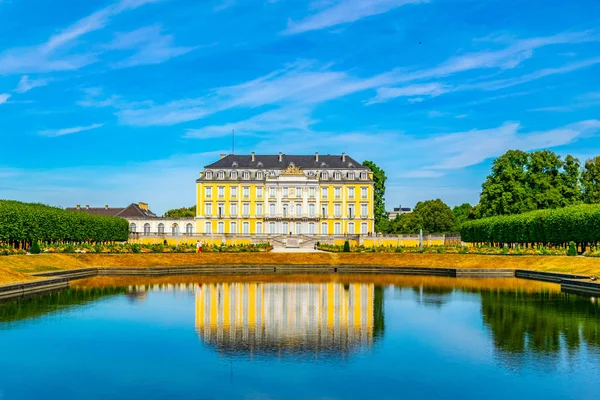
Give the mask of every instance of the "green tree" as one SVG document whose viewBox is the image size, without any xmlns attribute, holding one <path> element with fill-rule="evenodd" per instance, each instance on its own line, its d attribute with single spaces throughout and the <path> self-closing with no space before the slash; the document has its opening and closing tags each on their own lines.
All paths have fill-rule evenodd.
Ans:
<svg viewBox="0 0 600 400">
<path fill-rule="evenodd" d="M 564 162 L 563 170 L 561 174 L 561 190 L 563 198 L 563 206 L 575 205 L 581 203 L 582 192 L 582 188 L 580 183 L 581 179 L 581 171 L 580 160 L 568 154 Z"/>
<path fill-rule="evenodd" d="M 423 228 L 422 220 L 420 218 L 418 214 L 412 213 L 402 214 L 398 215 L 390 224 L 390 232 L 397 234 L 412 234 L 419 233 L 419 230 Z"/>
<path fill-rule="evenodd" d="M 561 170 L 563 166 L 563 162 L 557 154 L 548 150 L 534 152 L 529 155 L 526 174 L 527 189 L 526 194 L 528 198 L 527 204 L 536 209 L 550 209 L 564 206 Z"/>
<path fill-rule="evenodd" d="M 591 204 L 600 203 L 600 155 L 591 159 L 588 159 L 585 163 L 583 171 L 581 175 L 581 183 L 583 191 L 582 196 L 583 203 Z"/>
<path fill-rule="evenodd" d="M 172 209 L 165 212 L 164 216 L 170 218 L 186 218 L 195 217 L 196 215 L 196 207 L 195 205 L 191 207 L 185 207 L 176 209 Z"/>
<path fill-rule="evenodd" d="M 459 226 L 469 218 L 469 214 L 472 212 L 473 208 L 470 203 L 464 203 L 459 206 L 455 206 L 452 210 L 453 215 L 454 215 L 457 226 Z"/>
<path fill-rule="evenodd" d="M 377 232 L 388 232 L 389 228 L 389 220 L 388 215 L 385 209 L 385 183 L 387 179 L 384 171 L 371 161 L 364 161 L 362 165 L 370 169 L 373 175 L 374 187 L 374 208 L 375 230 Z"/>
<path fill-rule="evenodd" d="M 482 185 L 482 192 L 480 198 L 480 215 L 483 217 L 512 214 L 526 212 L 534 209 L 528 189 L 527 182 L 527 169 L 529 161 L 529 155 L 525 152 L 518 150 L 510 150 L 503 155 L 495 159 L 492 166 L 492 170 L 490 174 Z"/>
<path fill-rule="evenodd" d="M 435 199 L 417 203 L 413 212 L 420 222 L 424 233 L 453 233 L 457 231 L 455 218 L 449 206 L 445 204 L 441 199 Z"/>
</svg>

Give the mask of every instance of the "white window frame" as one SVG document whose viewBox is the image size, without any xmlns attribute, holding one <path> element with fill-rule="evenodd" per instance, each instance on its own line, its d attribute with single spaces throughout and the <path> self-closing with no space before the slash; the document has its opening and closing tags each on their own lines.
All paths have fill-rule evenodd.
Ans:
<svg viewBox="0 0 600 400">
<path fill-rule="evenodd" d="M 188 235 L 192 235 L 193 233 L 193 224 L 189 223 L 187 224 L 186 225 L 186 234 Z"/>
<path fill-rule="evenodd" d="M 212 198 L 212 186 L 206 186 L 205 189 L 205 198 L 209 199 Z"/>
<path fill-rule="evenodd" d="M 321 196 L 323 199 L 327 199 L 328 197 L 328 187 L 324 187 L 322 188 L 321 189 Z"/>
<path fill-rule="evenodd" d="M 309 214 L 310 217 L 314 217 L 315 213 L 315 205 L 314 203 L 310 203 L 308 206 Z"/>
<path fill-rule="evenodd" d="M 163 234 L 165 233 L 165 227 L 163 223 L 159 223 L 157 227 L 157 233 L 162 235 Z"/>
<path fill-rule="evenodd" d="M 237 222 L 235 221 L 231 221 L 230 224 L 230 233 L 233 234 L 237 234 Z"/>
<path fill-rule="evenodd" d="M 363 199 L 367 199 L 368 197 L 368 187 L 361 187 L 361 198 Z"/>
<path fill-rule="evenodd" d="M 258 217 L 262 217 L 263 213 L 263 203 L 256 203 L 256 216 Z"/>
<path fill-rule="evenodd" d="M 334 217 L 336 218 L 340 218 L 341 216 L 341 204 L 337 203 L 335 204 L 334 205 Z"/>
<path fill-rule="evenodd" d="M 348 225 L 348 234 L 353 235 L 355 234 L 355 223 L 353 222 L 349 222 Z"/>
<path fill-rule="evenodd" d="M 243 189 L 243 198 L 249 198 L 250 196 L 250 187 L 248 186 L 244 186 Z"/>
<path fill-rule="evenodd" d="M 361 234 L 365 235 L 368 234 L 368 224 L 366 222 L 362 222 L 364 223 L 361 223 Z"/>
<path fill-rule="evenodd" d="M 205 204 L 205 216 L 212 216 L 212 203 L 208 202 L 206 203 Z"/>
<path fill-rule="evenodd" d="M 276 223 L 274 222 L 269 222 L 269 234 L 276 234 Z"/>
<path fill-rule="evenodd" d="M 237 203 L 233 202 L 231 203 L 230 204 L 230 216 L 237 216 L 238 212 L 237 207 Z"/>
<path fill-rule="evenodd" d="M 237 186 L 231 186 L 230 189 L 230 194 L 231 198 L 237 198 Z"/>
<path fill-rule="evenodd" d="M 244 217 L 248 217 L 250 214 L 250 203 L 243 203 L 242 208 L 242 214 Z"/>
<path fill-rule="evenodd" d="M 263 223 L 259 221 L 260 222 L 256 222 L 256 234 L 263 234 Z"/>
<path fill-rule="evenodd" d="M 315 230 L 315 223 L 313 222 L 309 222 L 308 227 L 308 233 L 312 235 L 314 235 L 316 233 Z"/>
<path fill-rule="evenodd" d="M 144 235 L 150 235 L 151 231 L 151 225 L 149 223 L 145 223 L 143 228 L 144 232 Z"/>
<path fill-rule="evenodd" d="M 310 187 L 309 190 L 309 198 L 315 198 L 315 189 L 314 187 Z"/>
<path fill-rule="evenodd" d="M 206 234 L 211 234 L 212 232 L 212 223 L 208 221 L 206 221 L 204 225 L 204 229 Z"/>
<path fill-rule="evenodd" d="M 334 190 L 334 198 L 336 199 L 340 199 L 341 197 L 341 187 L 335 187 Z"/>
<path fill-rule="evenodd" d="M 250 233 L 250 223 L 248 222 L 243 222 L 242 225 L 242 233 L 245 235 L 249 235 Z"/>
<path fill-rule="evenodd" d="M 321 225 L 321 234 L 324 235 L 328 235 L 328 223 L 326 222 L 322 222 Z"/>
<path fill-rule="evenodd" d="M 224 198 L 225 196 L 225 187 L 223 186 L 219 186 L 218 189 L 218 198 Z"/>
<path fill-rule="evenodd" d="M 300 222 L 296 222 L 295 225 L 295 234 L 300 235 L 298 234 L 302 234 L 302 223 Z"/>
<path fill-rule="evenodd" d="M 269 203 L 269 216 L 274 217 L 276 214 L 276 204 L 274 203 Z"/>
<path fill-rule="evenodd" d="M 362 203 L 361 206 L 361 217 L 367 217 L 368 215 L 368 204 L 366 203 Z"/>
<path fill-rule="evenodd" d="M 348 187 L 348 195 L 349 199 L 354 199 L 355 193 L 355 188 L 353 187 Z"/>
<path fill-rule="evenodd" d="M 224 226 L 224 222 L 220 221 L 217 225 L 217 230 L 218 234 L 223 234 L 225 233 Z"/>
<path fill-rule="evenodd" d="M 263 195 L 263 187 L 259 186 L 257 187 L 256 188 L 256 195 L 258 199 L 262 199 Z"/>
<path fill-rule="evenodd" d="M 341 235 L 341 223 L 337 222 L 335 223 L 334 224 L 334 235 Z"/>
</svg>

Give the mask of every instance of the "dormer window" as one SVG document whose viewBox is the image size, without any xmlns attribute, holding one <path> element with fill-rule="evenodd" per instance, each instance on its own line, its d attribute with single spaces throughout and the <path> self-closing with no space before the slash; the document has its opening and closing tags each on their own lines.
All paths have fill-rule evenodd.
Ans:
<svg viewBox="0 0 600 400">
<path fill-rule="evenodd" d="M 339 172 L 335 172 L 334 175 L 334 179 L 336 180 L 340 180 L 341 178 L 341 173 Z"/>
<path fill-rule="evenodd" d="M 348 179 L 350 180 L 354 180 L 355 176 L 354 172 L 350 172 L 349 174 L 348 172 Z"/>
<path fill-rule="evenodd" d="M 225 179 L 225 172 L 223 171 L 219 171 L 218 174 L 218 178 L 221 179 Z"/>
<path fill-rule="evenodd" d="M 328 179 L 328 173 L 324 171 L 322 173 L 321 171 L 320 178 L 322 179 L 326 179 L 324 180 Z"/>
<path fill-rule="evenodd" d="M 237 171 L 231 171 L 230 176 L 231 179 L 237 179 L 238 173 L 237 175 Z"/>
<path fill-rule="evenodd" d="M 258 171 L 256 174 L 256 179 L 263 179 L 263 173 L 262 171 Z"/>
<path fill-rule="evenodd" d="M 362 172 L 360 175 L 361 179 L 366 180 L 367 178 L 367 174 L 366 172 Z"/>
<path fill-rule="evenodd" d="M 213 176 L 213 172 L 211 171 L 206 171 L 205 174 L 205 178 L 208 179 L 212 179 Z"/>
<path fill-rule="evenodd" d="M 248 171 L 244 171 L 243 174 L 243 179 L 247 180 L 250 179 L 250 172 Z"/>
<path fill-rule="evenodd" d="M 274 171 L 270 171 L 270 176 L 275 177 L 276 176 L 276 172 Z"/>
</svg>

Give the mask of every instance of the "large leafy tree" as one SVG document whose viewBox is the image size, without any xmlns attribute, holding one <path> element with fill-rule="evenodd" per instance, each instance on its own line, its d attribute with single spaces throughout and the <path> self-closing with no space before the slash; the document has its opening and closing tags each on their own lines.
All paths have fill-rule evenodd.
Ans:
<svg viewBox="0 0 600 400">
<path fill-rule="evenodd" d="M 561 190 L 563 198 L 562 205 L 565 206 L 574 205 L 581 202 L 582 194 L 582 188 L 580 183 L 581 177 L 581 168 L 579 159 L 576 158 L 568 154 L 564 161 L 563 170 L 561 174 Z"/>
<path fill-rule="evenodd" d="M 561 207 L 564 203 L 563 198 L 563 190 L 562 186 L 563 182 L 561 172 L 563 166 L 563 162 L 557 154 L 548 150 L 544 150 L 531 153 L 528 159 L 526 175 L 527 191 L 528 200 L 527 204 L 536 209 L 549 209 Z"/>
<path fill-rule="evenodd" d="M 472 207 L 470 203 L 464 203 L 459 206 L 455 206 L 452 210 L 457 226 L 468 220 L 469 216 L 473 209 L 473 205 Z"/>
<path fill-rule="evenodd" d="M 417 233 L 422 229 L 424 233 L 453 233 L 457 231 L 456 223 L 454 215 L 451 209 L 440 199 L 418 202 L 412 213 L 400 215 L 392 222 L 392 232 L 397 233 L 412 234 Z"/>
<path fill-rule="evenodd" d="M 170 218 L 184 218 L 195 217 L 196 215 L 196 206 L 191 206 L 193 207 L 185 207 L 176 209 L 172 209 L 165 212 L 164 216 Z"/>
<path fill-rule="evenodd" d="M 376 232 L 387 232 L 389 229 L 389 221 L 387 213 L 385 209 L 385 183 L 387 179 L 384 171 L 371 161 L 364 161 L 362 165 L 370 169 L 373 175 L 374 187 L 374 210 L 375 228 Z"/>
<path fill-rule="evenodd" d="M 591 159 L 588 159 L 585 163 L 583 171 L 581 175 L 581 183 L 583 191 L 582 196 L 583 203 L 593 204 L 594 203 L 600 203 L 600 155 Z"/>
</svg>

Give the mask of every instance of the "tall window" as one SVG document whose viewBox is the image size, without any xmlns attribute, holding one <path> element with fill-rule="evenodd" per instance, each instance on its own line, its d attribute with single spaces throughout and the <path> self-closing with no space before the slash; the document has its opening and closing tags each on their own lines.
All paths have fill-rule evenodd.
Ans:
<svg viewBox="0 0 600 400">
<path fill-rule="evenodd" d="M 262 222 L 256 222 L 256 234 L 263 234 L 263 226 Z"/>
<path fill-rule="evenodd" d="M 205 216 L 212 216 L 212 203 L 205 203 Z"/>
<path fill-rule="evenodd" d="M 366 187 L 361 187 L 361 198 L 363 199 L 367 199 L 368 195 L 368 188 Z"/>
<path fill-rule="evenodd" d="M 341 197 L 341 188 L 339 187 L 335 187 L 334 190 L 334 195 L 336 199 L 342 198 Z"/>
<path fill-rule="evenodd" d="M 135 223 L 131 223 L 129 229 L 131 234 L 132 233 L 136 233 L 137 227 Z"/>
<path fill-rule="evenodd" d="M 233 216 L 237 216 L 238 211 L 237 210 L 237 203 L 230 203 L 230 215 Z"/>
<path fill-rule="evenodd" d="M 341 173 L 339 172 L 335 172 L 334 175 L 334 179 L 336 180 L 340 180 L 341 178 Z"/>
<path fill-rule="evenodd" d="M 233 179 L 237 179 L 237 171 L 232 171 L 230 174 L 230 178 Z"/>
<path fill-rule="evenodd" d="M 250 187 L 243 187 L 243 197 L 245 198 L 249 198 L 250 196 Z"/>
<path fill-rule="evenodd" d="M 352 234 L 351 235 L 355 234 L 355 224 L 353 222 L 349 222 L 351 223 L 348 223 L 348 234 Z"/>
<path fill-rule="evenodd" d="M 211 234 L 212 232 L 212 226 L 211 222 L 205 222 L 205 228 L 204 230 L 206 234 Z"/>
<path fill-rule="evenodd" d="M 310 217 L 314 217 L 315 211 L 315 205 L 314 203 L 310 203 L 308 207 L 309 209 L 309 215 Z"/>
<path fill-rule="evenodd" d="M 179 225 L 176 223 L 172 225 L 172 234 L 174 235 L 178 235 L 179 233 Z"/>
<path fill-rule="evenodd" d="M 298 203 L 296 205 L 296 216 L 300 217 L 302 214 L 302 204 Z"/>
<path fill-rule="evenodd" d="M 355 188 L 353 187 L 348 187 L 348 195 L 350 199 L 354 199 L 355 192 Z"/>
<path fill-rule="evenodd" d="M 288 204 L 283 204 L 282 207 L 283 212 L 283 216 L 285 219 L 288 215 Z"/>
<path fill-rule="evenodd" d="M 212 198 L 212 186 L 209 186 L 205 187 L 205 197 L 208 199 Z"/>
<path fill-rule="evenodd" d="M 188 235 L 192 235 L 193 233 L 193 225 L 190 223 L 189 222 L 186 226 L 186 234 Z"/>
<path fill-rule="evenodd" d="M 269 196 L 273 198 L 276 197 L 276 188 L 274 187 L 270 187 L 269 190 L 270 191 Z"/>
<path fill-rule="evenodd" d="M 282 230 L 284 234 L 286 234 L 290 232 L 289 230 L 289 226 L 288 222 L 283 222 L 282 225 Z"/>
<path fill-rule="evenodd" d="M 339 204 L 335 204 L 334 207 L 334 216 L 337 218 L 341 217 L 341 205 Z"/>
<path fill-rule="evenodd" d="M 149 223 L 146 223 L 144 226 L 144 235 L 150 235 L 151 231 L 151 227 Z"/>
<path fill-rule="evenodd" d="M 289 197 L 288 196 L 288 189 L 289 191 L 288 187 L 283 187 L 282 190 L 282 196 L 285 198 Z"/>
<path fill-rule="evenodd" d="M 220 234 L 224 234 L 224 222 L 219 222 L 218 225 L 218 233 Z"/>
<path fill-rule="evenodd" d="M 270 203 L 269 206 L 269 213 L 271 217 L 274 217 L 276 213 L 276 205 L 274 203 Z"/>
<path fill-rule="evenodd" d="M 218 203 L 218 217 L 221 218 L 224 216 L 224 204 L 220 203 L 219 205 Z"/>
<path fill-rule="evenodd" d="M 158 234 L 162 234 L 161 235 L 165 233 L 165 227 L 163 223 L 159 223 L 158 228 Z"/>
<path fill-rule="evenodd" d="M 321 196 L 323 199 L 327 199 L 328 197 L 328 188 L 326 187 L 322 187 L 321 190 Z"/>
<path fill-rule="evenodd" d="M 231 186 L 230 189 L 230 194 L 232 198 L 236 198 L 237 196 L 237 187 L 235 186 Z"/>
<path fill-rule="evenodd" d="M 260 171 L 256 173 L 256 179 L 263 179 L 263 173 L 264 172 Z"/>
<path fill-rule="evenodd" d="M 314 222 L 310 222 L 308 226 L 308 233 L 312 235 L 315 234 L 315 224 Z"/>
<path fill-rule="evenodd" d="M 328 206 L 327 204 L 323 204 L 321 207 L 321 217 L 323 218 L 327 218 L 328 216 Z"/>
<path fill-rule="evenodd" d="M 250 234 L 250 226 L 249 222 L 243 222 L 243 234 L 247 235 Z"/>
<path fill-rule="evenodd" d="M 225 177 L 225 172 L 223 171 L 219 171 L 218 176 L 219 179 L 224 179 Z"/>
<path fill-rule="evenodd" d="M 256 215 L 257 217 L 261 217 L 263 214 L 263 204 L 261 203 L 257 203 L 256 206 Z"/>
<path fill-rule="evenodd" d="M 213 172 L 211 171 L 206 171 L 205 174 L 205 178 L 208 179 L 212 179 L 213 176 Z"/>
<path fill-rule="evenodd" d="M 326 222 L 322 222 L 321 225 L 321 234 L 323 235 L 327 235 L 328 233 L 328 224 Z"/>
<path fill-rule="evenodd" d="M 256 192 L 257 198 L 261 199 L 263 196 L 263 188 L 259 186 L 257 187 L 256 188 Z"/>
<path fill-rule="evenodd" d="M 349 204 L 348 207 L 348 217 L 352 218 L 355 217 L 355 213 L 354 206 L 355 208 L 354 204 Z"/>
<path fill-rule="evenodd" d="M 243 216 L 249 216 L 250 212 L 250 204 L 248 203 L 244 203 L 243 206 Z"/>
<path fill-rule="evenodd" d="M 368 204 L 363 204 L 365 203 L 361 204 L 361 216 L 363 217 L 367 217 L 368 215 Z"/>
<path fill-rule="evenodd" d="M 341 223 L 337 222 L 334 225 L 334 234 L 337 235 L 341 235 Z"/>
<path fill-rule="evenodd" d="M 314 187 L 310 187 L 309 190 L 309 197 L 311 198 L 315 198 L 315 189 Z"/>
<path fill-rule="evenodd" d="M 301 222 L 297 222 L 296 225 L 296 234 L 302 234 L 302 224 Z"/>
<path fill-rule="evenodd" d="M 328 179 L 328 173 L 324 171 L 320 174 L 321 179 L 325 179 L 324 180 Z"/>
<path fill-rule="evenodd" d="M 270 222 L 269 225 L 269 234 L 275 234 L 276 232 L 276 226 L 275 222 Z"/>
<path fill-rule="evenodd" d="M 366 223 L 361 223 L 361 234 L 365 235 L 368 234 L 368 224 Z"/>
<path fill-rule="evenodd" d="M 237 233 L 237 222 L 230 222 L 230 233 L 234 234 Z"/>
<path fill-rule="evenodd" d="M 296 187 L 296 194 L 295 192 L 296 197 L 302 197 L 303 193 L 302 192 L 302 188 L 300 187 Z"/>
<path fill-rule="evenodd" d="M 219 186 L 218 189 L 218 197 L 220 198 L 224 198 L 224 194 L 225 188 L 223 186 Z"/>
<path fill-rule="evenodd" d="M 366 180 L 367 178 L 367 174 L 366 172 L 362 172 L 360 175 L 360 177 L 362 180 Z"/>
<path fill-rule="evenodd" d="M 349 174 L 348 172 L 348 179 L 350 180 L 354 180 L 355 175 L 354 172 L 350 172 Z"/>
<path fill-rule="evenodd" d="M 243 174 L 243 179 L 247 180 L 250 179 L 250 172 L 248 171 L 244 171 Z"/>
</svg>

